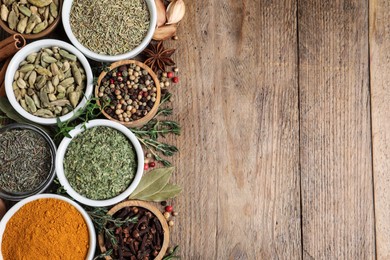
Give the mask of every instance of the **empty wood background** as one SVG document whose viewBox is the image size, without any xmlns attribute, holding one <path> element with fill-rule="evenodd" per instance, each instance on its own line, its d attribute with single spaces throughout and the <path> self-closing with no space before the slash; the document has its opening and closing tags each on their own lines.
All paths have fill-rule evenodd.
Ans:
<svg viewBox="0 0 390 260">
<path fill-rule="evenodd" d="M 187 14 L 179 29 L 179 40 L 168 44 L 178 49 L 174 57 L 180 69 L 181 86 L 175 89 L 174 116 L 183 126 L 181 137 L 169 139 L 180 148 L 180 154 L 173 159 L 177 168 L 173 179 L 185 188 L 183 194 L 173 202 L 180 214 L 173 229 L 172 243 L 180 245 L 182 259 L 374 259 L 390 259 L 390 87 L 390 0 L 245 0 L 239 1 L 199 0 L 186 2 Z M 64 34 L 60 28 L 57 35 Z"/>
</svg>

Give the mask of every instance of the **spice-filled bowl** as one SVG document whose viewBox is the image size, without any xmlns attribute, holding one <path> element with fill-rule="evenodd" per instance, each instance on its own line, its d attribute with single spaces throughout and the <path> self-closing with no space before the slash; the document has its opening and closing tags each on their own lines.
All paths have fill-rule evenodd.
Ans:
<svg viewBox="0 0 390 260">
<path fill-rule="evenodd" d="M 71 42 L 75 46 L 89 58 L 97 61 L 106 62 L 112 62 L 120 60 L 133 58 L 144 50 L 152 39 L 157 23 L 157 14 L 155 0 L 131 0 L 109 1 L 95 1 L 92 6 L 89 1 L 83 0 L 69 0 L 64 2 L 62 13 L 62 19 L 64 28 L 67 35 Z"/>
<path fill-rule="evenodd" d="M 96 245 L 96 233 L 91 219 L 86 211 L 79 205 L 75 202 L 65 197 L 52 194 L 40 194 L 25 199 L 16 204 L 8 211 L 0 222 L 0 246 L 1 250 L 0 259 L 7 260 L 15 259 L 18 257 L 25 259 L 42 259 L 43 254 L 47 259 L 81 259 L 92 260 L 94 256 Z"/>
<path fill-rule="evenodd" d="M 135 217 L 137 219 L 136 223 L 127 223 L 121 226 L 116 234 L 116 239 L 126 238 L 126 241 L 131 241 L 127 244 L 130 249 L 130 251 L 120 246 L 127 243 L 119 241 L 117 249 L 113 253 L 114 259 L 119 259 L 119 251 L 126 256 L 126 259 L 130 259 L 133 256 L 137 257 L 138 253 L 149 259 L 161 260 L 164 256 L 168 247 L 169 241 L 169 229 L 166 220 L 160 211 L 154 206 L 146 202 L 134 200 L 130 200 L 121 203 L 115 206 L 106 213 L 114 218 L 124 221 L 126 219 L 130 220 Z M 108 240 L 103 232 L 98 235 L 98 241 L 101 252 L 104 253 L 108 250 L 114 249 L 109 238 Z M 111 223 L 107 223 L 106 228 L 110 229 L 115 228 Z M 146 236 L 144 245 L 140 244 Z M 106 257 L 106 260 L 112 260 L 112 257 Z"/>
<path fill-rule="evenodd" d="M 5 79 L 5 88 L 8 99 L 14 109 L 22 116 L 28 120 L 43 125 L 55 125 L 59 119 L 62 122 L 70 120 L 76 117 L 78 112 L 83 109 L 92 94 L 93 88 L 93 77 L 91 68 L 87 60 L 82 53 L 73 46 L 63 41 L 49 39 L 47 40 L 41 40 L 28 44 L 18 52 L 11 60 L 6 72 Z"/>
<path fill-rule="evenodd" d="M 44 192 L 52 183 L 55 176 L 55 166 L 54 164 L 56 152 L 56 148 L 52 140 L 46 132 L 34 125 L 15 123 L 0 128 L 0 197 L 8 200 L 17 201 L 33 195 Z"/>
<path fill-rule="evenodd" d="M 21 33 L 25 39 L 39 39 L 51 33 L 57 26 L 60 20 L 61 8 L 63 4 L 63 0 L 18 0 L 14 1 L 8 0 L 3 0 L 1 3 L 1 12 L 0 27 L 10 34 Z"/>
<path fill-rule="evenodd" d="M 139 127 L 150 121 L 156 114 L 160 103 L 161 95 L 161 90 L 159 81 L 155 73 L 145 64 L 135 60 L 124 60 L 112 64 L 109 68 L 108 72 L 104 71 L 100 74 L 95 91 L 95 96 L 97 99 L 97 103 L 100 107 L 103 115 L 108 119 L 122 124 L 128 127 Z"/>
<path fill-rule="evenodd" d="M 71 138 L 65 137 L 60 144 L 58 148 L 55 163 L 56 171 L 59 181 L 69 195 L 76 200 L 83 204 L 95 207 L 99 207 L 110 206 L 128 198 L 138 185 L 143 174 L 144 162 L 144 154 L 141 145 L 135 135 L 126 127 L 118 123 L 102 119 L 97 119 L 78 126 L 68 134 L 72 137 Z"/>
</svg>

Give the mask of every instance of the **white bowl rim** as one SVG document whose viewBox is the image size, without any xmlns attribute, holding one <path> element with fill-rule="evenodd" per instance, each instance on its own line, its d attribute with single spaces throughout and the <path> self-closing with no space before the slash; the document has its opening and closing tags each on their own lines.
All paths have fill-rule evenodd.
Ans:
<svg viewBox="0 0 390 260">
<path fill-rule="evenodd" d="M 52 194 L 37 194 L 24 199 L 20 201 L 11 208 L 9 209 L 0 222 L 0 247 L 1 249 L 2 240 L 5 229 L 9 221 L 14 215 L 17 211 L 25 205 L 33 201 L 40 199 L 58 199 L 66 202 L 70 204 L 76 208 L 78 212 L 82 215 L 88 228 L 89 238 L 89 246 L 87 255 L 86 260 L 92 260 L 94 256 L 97 242 L 95 229 L 92 221 L 87 212 L 78 204 L 70 199 L 60 195 Z M 0 259 L 4 259 L 1 253 L 0 254 Z"/>
<path fill-rule="evenodd" d="M 157 9 L 154 0 L 144 0 L 148 7 L 150 15 L 150 25 L 147 33 L 145 37 L 142 41 L 137 47 L 130 51 L 126 53 L 112 56 L 110 55 L 105 55 L 96 53 L 90 50 L 81 44 L 77 39 L 73 33 L 70 24 L 70 14 L 73 0 L 64 0 L 62 8 L 62 21 L 65 32 L 68 37 L 74 46 L 82 52 L 89 58 L 97 61 L 108 62 L 114 62 L 119 60 L 123 60 L 132 58 L 136 56 L 144 50 L 148 45 L 152 39 L 156 28 L 157 22 Z"/>
<path fill-rule="evenodd" d="M 30 121 L 43 125 L 52 125 L 56 124 L 58 119 L 62 122 L 70 120 L 75 116 L 77 112 L 85 106 L 88 100 L 92 96 L 93 88 L 93 77 L 92 70 L 87 59 L 85 57 L 80 51 L 70 44 L 63 41 L 53 39 L 37 40 L 29 44 L 16 53 L 10 62 L 5 75 L 5 88 L 7 97 L 13 108 L 23 117 Z M 85 71 L 86 75 L 86 87 L 83 99 L 79 103 L 74 110 L 63 116 L 52 118 L 46 118 L 35 116 L 24 110 L 16 99 L 12 87 L 13 79 L 16 71 L 22 61 L 31 53 L 46 47 L 52 47 L 57 46 L 68 51 L 77 56 Z"/>
<path fill-rule="evenodd" d="M 94 207 L 104 207 L 113 205 L 127 199 L 130 195 L 137 187 L 142 177 L 144 168 L 144 156 L 142 147 L 135 135 L 127 128 L 121 124 L 107 119 L 95 119 L 86 123 L 84 129 L 83 123 L 79 125 L 69 133 L 72 138 L 65 137 L 61 142 L 57 150 L 55 161 L 56 173 L 60 183 L 71 197 L 83 204 Z M 71 187 L 65 175 L 63 164 L 63 160 L 68 146 L 74 137 L 83 132 L 87 129 L 91 128 L 101 126 L 110 127 L 123 133 L 131 142 L 136 152 L 137 158 L 137 169 L 133 180 L 127 189 L 120 194 L 112 198 L 104 200 L 93 200 L 81 195 Z"/>
</svg>

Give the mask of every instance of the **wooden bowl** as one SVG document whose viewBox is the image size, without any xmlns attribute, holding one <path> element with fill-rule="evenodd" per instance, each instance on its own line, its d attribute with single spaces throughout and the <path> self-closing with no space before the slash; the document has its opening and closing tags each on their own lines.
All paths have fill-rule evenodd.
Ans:
<svg viewBox="0 0 390 260">
<path fill-rule="evenodd" d="M 156 74 L 154 73 L 152 69 L 143 63 L 135 60 L 122 60 L 124 61 L 119 61 L 111 64 L 109 68 L 110 71 L 114 69 L 123 65 L 135 64 L 143 69 L 147 70 L 149 74 L 152 78 L 154 82 L 157 89 L 157 96 L 154 105 L 147 115 L 137 120 L 128 122 L 124 122 L 117 120 L 113 118 L 109 115 L 102 109 L 101 109 L 103 115 L 108 119 L 122 124 L 128 127 L 139 127 L 144 125 L 150 121 L 155 115 L 157 113 L 161 98 L 161 90 L 159 81 Z M 95 89 L 95 96 L 97 99 L 97 104 L 102 108 L 98 96 L 100 84 L 102 79 L 106 76 L 107 72 L 103 71 L 100 75 L 98 79 L 97 85 Z"/>
<path fill-rule="evenodd" d="M 63 0 L 59 0 L 58 12 L 58 16 L 57 17 L 46 29 L 39 33 L 35 34 L 31 33 L 32 34 L 20 34 L 26 39 L 37 39 L 42 38 L 50 33 L 56 28 L 59 23 L 61 15 L 61 11 L 63 2 Z M 8 33 L 12 35 L 13 34 L 19 34 L 19 32 L 12 30 L 8 27 L 7 23 L 0 19 L 0 27 L 6 31 Z"/>
<path fill-rule="evenodd" d="M 143 201 L 133 200 L 128 200 L 118 204 L 108 211 L 107 214 L 112 215 L 116 214 L 115 213 L 123 208 L 128 207 L 141 207 L 146 209 L 153 213 L 159 220 L 162 226 L 164 234 L 163 243 L 161 249 L 159 253 L 156 257 L 155 260 L 161 260 L 164 256 L 167 250 L 169 243 L 169 228 L 166 220 L 160 211 L 154 206 L 150 204 Z M 104 253 L 107 251 L 105 245 L 104 241 L 104 237 L 102 233 L 100 233 L 98 237 L 98 242 L 101 252 Z M 105 256 L 106 260 L 112 260 L 112 258 L 108 256 Z"/>
</svg>

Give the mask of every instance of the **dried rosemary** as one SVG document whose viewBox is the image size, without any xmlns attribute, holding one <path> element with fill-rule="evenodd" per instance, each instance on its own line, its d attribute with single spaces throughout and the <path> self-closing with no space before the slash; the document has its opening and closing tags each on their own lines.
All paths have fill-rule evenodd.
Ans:
<svg viewBox="0 0 390 260">
<path fill-rule="evenodd" d="M 125 135 L 115 129 L 108 127 L 93 127 L 76 136 L 69 145 L 64 160 L 64 166 L 65 174 L 70 184 L 77 192 L 86 197 L 91 199 L 100 200 L 112 198 L 123 192 L 130 184 L 134 178 L 137 166 L 137 161 L 134 147 Z"/>
<path fill-rule="evenodd" d="M 99 54 L 116 55 L 125 53 L 133 49 L 140 44 L 146 35 L 150 24 L 150 17 L 148 8 L 144 0 L 115 0 L 117 1 L 105 0 L 98 1 L 92 0 L 75 0 L 73 3 L 70 16 L 70 22 L 72 31 L 79 42 L 87 48 Z"/>
</svg>

